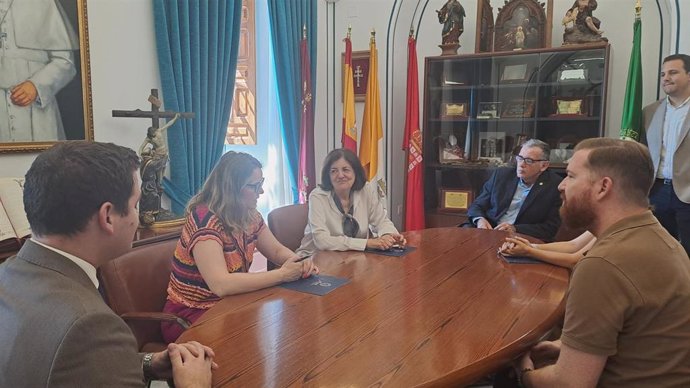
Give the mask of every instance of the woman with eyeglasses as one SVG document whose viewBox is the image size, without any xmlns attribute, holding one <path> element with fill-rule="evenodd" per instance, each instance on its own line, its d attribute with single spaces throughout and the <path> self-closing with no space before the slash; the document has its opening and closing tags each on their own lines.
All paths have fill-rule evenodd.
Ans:
<svg viewBox="0 0 690 388">
<path fill-rule="evenodd" d="M 163 311 L 171 313 L 193 322 L 224 296 L 248 292 L 307 277 L 319 271 L 310 258 L 302 260 L 293 252 L 278 242 L 266 225 L 261 215 L 256 209 L 258 197 L 263 193 L 263 177 L 260 162 L 249 154 L 231 151 L 223 155 L 205 182 L 201 191 L 190 200 L 186 212 L 186 222 L 173 256 L 172 271 L 168 288 L 168 298 Z M 248 273 L 255 249 L 259 250 L 266 258 L 280 267 L 273 271 L 254 273 Z M 174 342 L 184 330 L 178 325 L 165 322 L 161 325 L 164 338 L 167 342 Z"/>
<path fill-rule="evenodd" d="M 364 170 L 358 158 L 352 151 L 345 149 L 335 149 L 326 156 L 321 174 L 321 184 L 310 193 L 309 200 L 309 219 L 301 245 L 296 254 L 302 256 L 310 256 L 317 250 L 331 250 L 338 251 L 353 250 L 362 251 L 366 248 L 384 250 L 395 248 L 404 248 L 406 241 L 389 219 L 375 185 L 367 182 Z"/>
</svg>

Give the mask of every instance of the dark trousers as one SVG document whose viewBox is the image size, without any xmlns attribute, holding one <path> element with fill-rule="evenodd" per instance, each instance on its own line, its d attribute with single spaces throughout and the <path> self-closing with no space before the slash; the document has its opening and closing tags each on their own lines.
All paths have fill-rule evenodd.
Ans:
<svg viewBox="0 0 690 388">
<path fill-rule="evenodd" d="M 670 234 L 678 239 L 688 255 L 690 255 L 690 204 L 680 201 L 676 195 L 670 182 L 664 183 L 664 180 L 656 179 L 650 193 L 650 201 L 653 206 L 653 212 L 661 224 Z"/>
</svg>

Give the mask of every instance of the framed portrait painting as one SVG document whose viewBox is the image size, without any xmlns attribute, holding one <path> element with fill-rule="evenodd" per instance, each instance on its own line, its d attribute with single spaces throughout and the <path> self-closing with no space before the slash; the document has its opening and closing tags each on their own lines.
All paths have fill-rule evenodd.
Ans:
<svg viewBox="0 0 690 388">
<path fill-rule="evenodd" d="M 507 0 L 503 6 L 499 10 L 495 23 L 495 28 L 494 51 L 505 51 L 543 48 L 550 46 L 550 41 L 547 42 L 547 37 L 551 32 L 550 23 L 548 22 L 544 4 L 534 0 Z"/>
<path fill-rule="evenodd" d="M 9 7 L 3 19 L 4 29 L 0 36 L 0 91 L 3 99 L 0 103 L 0 152 L 34 152 L 46 149 L 56 142 L 67 140 L 93 140 L 93 126 L 86 0 L 38 0 L 9 2 Z"/>
</svg>

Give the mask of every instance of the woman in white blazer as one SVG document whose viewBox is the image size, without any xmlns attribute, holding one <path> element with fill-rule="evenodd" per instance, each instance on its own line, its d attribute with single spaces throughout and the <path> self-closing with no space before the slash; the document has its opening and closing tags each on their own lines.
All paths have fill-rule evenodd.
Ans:
<svg viewBox="0 0 690 388">
<path fill-rule="evenodd" d="M 404 246 L 407 242 L 388 218 L 386 211 L 374 185 L 366 181 L 365 173 L 360 161 L 352 151 L 345 149 L 335 149 L 328 154 L 324 162 L 321 175 L 321 184 L 309 194 L 309 219 L 301 245 L 296 253 L 300 256 L 310 256 L 317 250 L 333 250 L 337 251 L 374 249 L 387 250 L 395 245 Z"/>
</svg>

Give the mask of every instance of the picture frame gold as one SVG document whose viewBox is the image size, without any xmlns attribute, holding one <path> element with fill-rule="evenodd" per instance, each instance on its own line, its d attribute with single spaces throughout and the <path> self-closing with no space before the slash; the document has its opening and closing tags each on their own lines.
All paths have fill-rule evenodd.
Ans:
<svg viewBox="0 0 690 388">
<path fill-rule="evenodd" d="M 369 67 L 370 51 L 352 51 L 352 64 L 353 82 L 355 101 L 365 101 L 369 72 Z M 345 54 L 344 51 L 341 55 L 341 69 L 344 69 Z M 344 101 L 344 87 L 341 87 L 342 91 L 341 96 L 341 101 Z M 345 84 L 344 74 L 344 70 L 343 70 L 341 86 Z"/>
<path fill-rule="evenodd" d="M 462 119 L 468 117 L 468 104 L 465 102 L 450 102 L 446 103 L 442 103 L 441 110 L 440 119 Z"/>
<path fill-rule="evenodd" d="M 535 101 L 531 99 L 520 99 L 511 101 L 505 104 L 502 114 L 502 118 L 529 118 L 533 117 L 534 111 Z"/>
<path fill-rule="evenodd" d="M 55 104 L 53 111 L 59 112 L 59 119 L 53 128 L 58 134 L 53 137 L 29 140 L 27 136 L 19 136 L 14 141 L 11 134 L 12 129 L 33 131 L 31 124 L 20 124 L 12 123 L 13 114 L 7 112 L 8 116 L 0 117 L 0 121 L 5 119 L 11 131 L 6 135 L 0 134 L 0 153 L 38 152 L 47 149 L 59 141 L 68 140 L 94 140 L 93 125 L 90 57 L 87 12 L 87 0 L 60 0 L 56 2 L 46 2 L 47 6 L 56 7 L 45 12 L 52 14 L 59 14 L 64 16 L 63 20 L 58 20 L 59 24 L 69 31 L 65 35 L 72 37 L 72 31 L 78 42 L 78 50 L 75 42 L 73 42 L 75 50 L 63 50 L 71 56 L 74 64 L 75 74 L 71 79 L 66 75 L 60 80 L 55 80 L 54 85 L 65 83 L 62 88 L 54 87 L 60 91 L 52 96 L 41 96 L 42 99 L 49 100 L 46 104 Z M 61 135 L 56 127 L 61 125 L 64 131 L 64 139 L 60 139 Z M 32 122 L 31 113 L 18 112 Z M 19 109 L 31 109 L 28 107 L 17 107 L 8 102 L 8 107 Z M 20 3 L 25 3 L 18 1 L 12 3 L 13 8 Z M 51 115 L 51 121 L 57 118 L 57 115 Z M 2 87 L 0 84 L 0 94 L 4 94 Z M 7 71 L 2 69 L 0 65 L 0 72 Z M 35 14 L 36 10 L 30 11 Z M 29 105 L 38 103 L 34 102 Z"/>
<path fill-rule="evenodd" d="M 553 97 L 553 109 L 554 113 L 550 116 L 588 116 L 588 106 L 587 99 L 583 97 Z"/>
<path fill-rule="evenodd" d="M 472 191 L 467 189 L 440 189 L 439 209 L 448 212 L 462 212 L 467 211 L 473 199 Z"/>
</svg>

